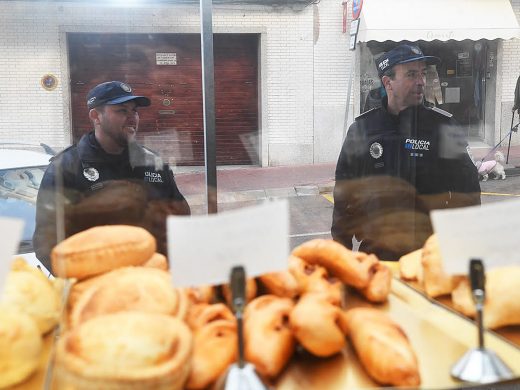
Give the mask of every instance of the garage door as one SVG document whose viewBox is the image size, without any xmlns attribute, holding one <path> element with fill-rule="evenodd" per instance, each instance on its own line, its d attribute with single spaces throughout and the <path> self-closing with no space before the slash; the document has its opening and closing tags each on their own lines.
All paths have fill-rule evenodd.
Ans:
<svg viewBox="0 0 520 390">
<path fill-rule="evenodd" d="M 200 36 L 196 34 L 98 34 L 70 33 L 68 37 L 69 59 L 71 80 L 73 137 L 76 142 L 84 133 L 91 130 L 85 96 L 92 87 L 101 82 L 113 80 L 124 81 L 131 85 L 135 93 L 151 97 L 152 107 L 140 109 L 139 141 L 159 153 L 171 163 L 179 165 L 204 165 Z M 216 34 L 214 40 L 217 165 L 258 164 L 258 34 Z"/>
</svg>

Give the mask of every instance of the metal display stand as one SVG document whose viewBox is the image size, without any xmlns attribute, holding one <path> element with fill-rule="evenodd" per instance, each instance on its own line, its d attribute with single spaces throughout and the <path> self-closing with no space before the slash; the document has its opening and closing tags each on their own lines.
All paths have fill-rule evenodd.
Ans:
<svg viewBox="0 0 520 390">
<path fill-rule="evenodd" d="M 478 333 L 478 347 L 468 350 L 456 364 L 452 368 L 451 375 L 459 380 L 476 383 L 490 383 L 513 378 L 513 373 L 505 363 L 495 353 L 484 347 L 483 309 L 485 298 L 485 280 L 484 267 L 482 261 L 477 259 L 472 259 L 470 263 L 470 275 L 471 287 L 473 294 L 473 298 L 476 304 Z"/>
</svg>

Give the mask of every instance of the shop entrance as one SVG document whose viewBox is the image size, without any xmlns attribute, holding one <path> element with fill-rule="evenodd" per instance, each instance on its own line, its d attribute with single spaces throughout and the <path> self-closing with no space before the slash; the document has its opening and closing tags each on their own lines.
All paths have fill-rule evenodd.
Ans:
<svg viewBox="0 0 520 390">
<path fill-rule="evenodd" d="M 441 64 L 437 66 L 438 82 L 433 82 L 434 77 L 428 71 L 426 98 L 438 107 L 453 114 L 456 120 L 462 125 L 469 140 L 476 141 L 483 141 L 489 144 L 493 144 L 495 127 L 495 113 L 497 41 L 482 40 L 478 41 L 465 40 L 463 41 L 436 41 L 428 42 L 422 41 L 416 42 L 425 54 L 436 56 L 441 59 Z M 374 64 L 374 58 L 396 46 L 396 42 L 380 42 L 370 41 L 365 45 L 361 45 L 360 106 L 360 111 L 363 112 L 377 104 L 377 100 L 380 96 L 379 90 L 380 84 Z"/>
</svg>

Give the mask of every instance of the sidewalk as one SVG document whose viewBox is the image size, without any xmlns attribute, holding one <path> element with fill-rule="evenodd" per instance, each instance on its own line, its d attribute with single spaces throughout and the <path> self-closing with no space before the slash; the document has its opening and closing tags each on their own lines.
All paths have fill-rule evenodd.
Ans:
<svg viewBox="0 0 520 390">
<path fill-rule="evenodd" d="M 332 192 L 334 185 L 334 177 L 335 163 L 327 163 L 325 164 L 286 166 L 265 168 L 253 166 L 243 167 L 218 167 L 217 172 L 218 203 L 226 203 L 296 196 L 315 195 Z M 175 174 L 176 183 L 190 205 L 202 205 L 205 201 L 205 173 L 203 167 L 197 167 L 195 172 L 179 172 Z"/>
<path fill-rule="evenodd" d="M 315 195 L 332 192 L 334 187 L 334 173 L 336 163 L 321 163 L 323 164 L 270 167 L 265 168 L 254 166 L 231 167 L 227 166 L 219 167 L 217 171 L 218 203 L 226 203 L 298 196 Z M 203 205 L 205 201 L 205 176 L 204 167 L 193 167 L 187 168 L 177 167 L 175 175 L 177 184 L 191 206 Z M 507 176 L 520 175 L 520 146 L 511 146 L 509 153 L 509 164 L 504 164 Z M 470 147 L 476 161 L 486 156 L 486 160 L 493 159 L 494 152 L 487 156 L 493 147 L 480 143 L 471 143 Z M 498 149 L 507 157 L 507 145 Z"/>
</svg>

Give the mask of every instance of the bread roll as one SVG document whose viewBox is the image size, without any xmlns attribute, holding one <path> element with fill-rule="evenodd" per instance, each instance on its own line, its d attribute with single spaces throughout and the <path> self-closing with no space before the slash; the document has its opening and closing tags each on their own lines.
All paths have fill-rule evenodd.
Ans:
<svg viewBox="0 0 520 390">
<path fill-rule="evenodd" d="M 315 293 L 326 294 L 328 301 L 339 306 L 342 303 L 343 289 L 342 283 L 335 277 L 330 276 L 327 270 L 323 267 L 314 264 L 310 264 L 295 256 L 291 255 L 289 258 L 289 271 L 294 276 L 298 283 L 301 294 Z"/>
<path fill-rule="evenodd" d="M 305 349 L 314 355 L 321 357 L 326 357 L 331 356 L 341 351 L 345 345 L 345 336 L 340 322 L 342 310 L 337 306 L 329 302 L 326 295 L 315 293 L 308 293 L 301 297 L 292 311 L 289 318 L 290 326 L 295 338 Z"/>
<path fill-rule="evenodd" d="M 433 297 L 437 297 L 451 293 L 454 287 L 453 283 L 454 283 L 452 276 L 446 274 L 443 268 L 442 259 L 437 236 L 434 234 L 427 239 L 424 245 L 422 254 L 421 263 L 423 270 L 424 288 L 428 296 Z"/>
<path fill-rule="evenodd" d="M 368 285 L 364 288 L 359 290 L 364 297 L 369 301 L 375 303 L 382 303 L 387 301 L 391 288 L 392 274 L 389 268 L 385 265 L 380 262 L 378 262 L 372 270 L 372 276 Z"/>
<path fill-rule="evenodd" d="M 300 285 L 292 274 L 287 270 L 279 272 L 265 274 L 260 276 L 259 279 L 265 288 L 267 293 L 276 295 L 281 297 L 294 298 L 300 294 Z"/>
<path fill-rule="evenodd" d="M 155 268 L 166 271 L 168 270 L 169 266 L 166 256 L 156 252 L 147 260 L 142 264 L 142 266 Z"/>
<path fill-rule="evenodd" d="M 492 269 L 486 272 L 486 283 L 485 281 L 486 295 L 483 320 L 486 328 L 494 329 L 509 325 L 520 325 L 520 299 L 518 289 L 518 282 L 520 279 L 520 266 L 508 266 Z M 455 309 L 470 317 L 475 317 L 476 313 L 476 308 L 472 296 L 471 288 L 467 278 L 461 281 L 452 293 L 452 300 Z"/>
<path fill-rule="evenodd" d="M 185 289 L 189 300 L 192 304 L 205 303 L 212 303 L 215 299 L 215 287 L 208 285 L 203 286 L 191 287 Z"/>
<path fill-rule="evenodd" d="M 21 382 L 31 375 L 37 367 L 40 361 L 40 357 L 42 350 L 42 342 L 39 330 L 34 320 L 27 314 L 18 309 L 4 303 L 0 305 L 0 388 L 8 387 Z"/>
<path fill-rule="evenodd" d="M 70 320 L 70 325 L 74 327 L 92 318 L 102 315 L 124 311 L 131 310 L 172 315 L 184 319 L 188 308 L 188 300 L 184 290 L 174 288 L 171 284 L 170 278 L 167 272 L 153 268 L 141 267 L 126 267 L 118 269 L 106 274 L 94 281 L 81 295 L 72 309 Z"/>
<path fill-rule="evenodd" d="M 370 280 L 370 270 L 378 261 L 377 257 L 371 257 L 363 261 L 356 257 L 355 253 L 345 247 L 339 243 L 329 239 L 315 239 L 306 242 L 295 248 L 292 252 L 293 255 L 299 257 L 308 263 L 313 264 L 317 264 L 324 267 L 333 275 L 337 277 L 344 283 L 357 288 L 363 288 L 367 286 Z"/>
<path fill-rule="evenodd" d="M 193 341 L 191 331 L 182 320 L 162 314 L 127 311 L 97 317 L 83 323 L 75 329 L 64 334 L 58 341 L 56 347 L 56 363 L 54 373 L 56 388 L 72 388 L 76 390 L 97 389 L 111 389 L 124 390 L 128 389 L 153 390 L 161 389 L 168 390 L 183 389 L 190 370 L 190 363 Z"/>
<path fill-rule="evenodd" d="M 50 280 L 39 270 L 29 265 L 23 259 L 19 258 L 13 261 L 11 269 L 7 276 L 4 293 L 2 297 L 2 301 L 23 311 L 34 319 L 42 335 L 50 330 L 58 323 L 61 312 L 61 293 L 63 286 L 63 280 L 58 279 Z"/>
<path fill-rule="evenodd" d="M 421 261 L 423 249 L 421 248 L 402 256 L 399 260 L 399 264 L 400 278 L 406 281 L 417 281 L 422 284 L 423 280 L 422 272 L 422 266 Z"/>
<path fill-rule="evenodd" d="M 156 252 L 156 246 L 154 237 L 144 229 L 139 227 L 124 225 L 105 225 L 91 228 L 69 237 L 54 247 L 51 253 L 52 267 L 54 274 L 63 277 L 82 279 L 109 271 L 124 266 L 140 265 L 150 258 Z"/>
<path fill-rule="evenodd" d="M 404 386 L 417 387 L 421 383 L 417 358 L 403 330 L 384 313 L 376 309 L 368 308 L 354 308 L 343 314 L 343 322 L 361 363 L 369 375 L 381 385 Z"/>
<path fill-rule="evenodd" d="M 200 304 L 196 304 L 190 307 L 186 318 L 186 322 L 194 332 L 215 321 L 222 320 L 233 322 L 235 322 L 235 318 L 232 312 L 225 304 L 221 303 L 211 304 L 202 303 Z"/>
<path fill-rule="evenodd" d="M 247 305 L 244 312 L 244 328 L 245 356 L 246 360 L 252 363 L 260 374 L 270 378 L 276 377 L 281 372 L 288 362 L 293 354 L 295 347 L 295 341 L 289 325 L 289 315 L 295 304 L 291 299 L 279 297 L 272 295 L 264 295 L 256 298 Z"/>
<path fill-rule="evenodd" d="M 194 351 L 192 361 L 192 368 L 186 385 L 186 389 L 205 389 L 217 380 L 237 358 L 238 354 L 238 345 L 236 323 L 231 321 L 221 320 L 217 320 L 206 325 L 198 330 L 194 336 Z"/>
</svg>

